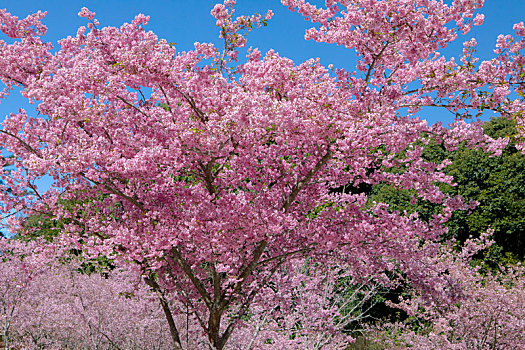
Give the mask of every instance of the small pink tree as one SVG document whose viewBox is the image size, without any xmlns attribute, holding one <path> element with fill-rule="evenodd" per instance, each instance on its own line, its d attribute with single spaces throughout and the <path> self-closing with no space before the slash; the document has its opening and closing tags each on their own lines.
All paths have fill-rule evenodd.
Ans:
<svg viewBox="0 0 525 350">
<path fill-rule="evenodd" d="M 18 348 L 77 349 L 164 349 L 169 347 L 170 341 L 162 312 L 154 295 L 140 280 L 140 276 L 135 273 L 118 269 L 105 272 L 104 276 L 98 273 L 87 274 L 79 272 L 81 267 L 79 260 L 68 255 L 52 253 L 51 247 L 41 252 L 35 251 L 36 246 L 35 242 L 25 243 L 14 240 L 1 239 L 0 243 L 3 260 L 0 265 L 2 279 L 0 303 L 2 322 L 2 336 L 6 349 Z"/>
<path fill-rule="evenodd" d="M 457 285 L 459 293 L 453 299 L 437 298 L 432 300 L 417 294 L 412 298 L 404 301 L 397 305 L 408 313 L 419 329 L 415 331 L 408 325 L 397 324 L 391 328 L 398 344 L 402 344 L 419 349 L 516 349 L 522 349 L 525 342 L 525 271 L 521 265 L 506 267 L 501 267 L 501 272 L 480 273 L 479 266 L 473 267 L 469 262 L 473 254 L 492 244 L 484 236 L 481 240 L 468 240 L 460 255 L 452 251 L 448 247 L 444 249 L 441 255 L 430 262 L 434 264 L 436 273 L 442 276 L 444 283 L 439 286 L 444 295 L 450 294 L 452 284 Z"/>
<path fill-rule="evenodd" d="M 39 273 L 38 266 L 41 264 L 31 256 L 24 258 L 24 254 L 27 254 L 28 250 L 25 245 L 18 242 L 9 242 L 5 239 L 0 239 L 0 320 L 1 338 L 6 349 L 10 349 L 10 344 L 12 340 L 13 326 L 13 321 L 19 317 L 21 307 L 27 302 L 28 286 Z M 34 249 L 36 245 L 34 242 L 28 249 Z"/>
<path fill-rule="evenodd" d="M 307 257 L 318 263 L 337 258 L 357 277 L 381 280 L 385 271 L 398 270 L 415 283 L 425 286 L 428 267 L 421 262 L 437 250 L 430 245 L 421 248 L 420 241 L 439 239 L 451 211 L 468 207 L 460 199 L 443 196 L 437 184 L 453 182 L 440 171 L 447 163 L 435 164 L 421 160 L 422 144 L 433 138 L 452 149 L 462 142 L 497 153 L 507 142 L 484 137 L 479 123 L 468 124 L 461 119 L 469 113 L 491 108 L 512 116 L 524 110 L 520 100 L 509 101 L 509 93 L 521 90 L 523 40 L 499 39 L 500 56 L 480 63 L 473 55 L 474 41 L 467 42 L 460 60 L 446 59 L 436 51 L 484 19 L 474 11 L 482 6 L 482 0 L 455 0 L 451 6 L 436 0 L 383 1 L 374 0 L 326 1 L 325 9 L 293 0 L 281 1 L 320 26 L 307 32 L 307 39 L 343 45 L 357 54 L 356 71 L 328 70 L 315 59 L 298 64 L 271 51 L 263 55 L 257 49 L 249 50 L 245 63 L 237 64 L 238 50 L 246 44 L 244 32 L 265 23 L 272 15 L 234 17 L 235 0 L 228 0 L 212 9 L 225 44 L 222 52 L 210 44 L 196 43 L 193 51 L 178 52 L 164 40 L 144 30 L 149 17 L 141 15 L 119 28 L 107 27 L 100 29 L 94 13 L 84 8 L 79 15 L 92 21 L 73 36 L 61 40 L 55 54 L 41 38 L 46 30 L 40 12 L 21 20 L 0 10 L 1 31 L 14 40 L 0 45 L 0 78 L 5 85 L 4 96 L 17 86 L 44 118 L 29 117 L 23 109 L 12 114 L 2 123 L 0 146 L 12 154 L 14 170 L 2 172 L 1 199 L 3 213 L 39 213 L 66 223 L 58 241 L 69 246 L 82 248 L 88 257 L 101 254 L 138 268 L 160 299 L 176 350 L 184 346 L 175 320 L 181 310 L 170 307 L 166 297 L 169 293 L 189 308 L 202 329 L 205 341 L 214 349 L 223 349 L 238 324 L 256 300 L 270 295 L 263 293 L 281 267 L 291 259 Z M 392 212 L 383 204 L 370 205 L 358 186 L 385 182 L 414 191 L 416 197 L 442 205 L 443 211 L 426 223 L 414 215 Z M 415 115 L 425 106 L 440 106 L 458 114 L 450 128 L 429 125 Z M 50 189 L 41 193 L 34 182 L 46 175 L 54 179 Z M 24 220 L 11 215 L 10 229 L 14 232 L 21 228 Z"/>
</svg>

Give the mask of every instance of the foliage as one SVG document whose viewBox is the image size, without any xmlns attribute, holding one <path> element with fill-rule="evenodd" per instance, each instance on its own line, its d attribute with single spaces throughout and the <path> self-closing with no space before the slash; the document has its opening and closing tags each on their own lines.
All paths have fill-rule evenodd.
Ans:
<svg viewBox="0 0 525 350">
<path fill-rule="evenodd" d="M 476 236 L 490 228 L 494 231 L 494 238 L 497 244 L 501 246 L 505 252 L 511 252 L 523 259 L 525 252 L 525 190 L 523 186 L 525 182 L 525 157 L 517 151 L 514 144 L 509 144 L 503 152 L 502 156 L 492 158 L 481 152 L 465 149 L 458 151 L 453 157 L 453 164 L 447 169 L 449 174 L 453 176 L 457 185 L 452 190 L 459 195 L 478 201 L 479 205 L 468 216 L 463 213 L 455 213 L 449 225 L 451 233 L 460 240 L 464 241 L 470 236 Z M 501 135 L 512 135 L 516 133 L 514 125 L 511 121 L 499 118 L 485 124 L 484 129 L 489 136 L 494 137 Z"/>
<path fill-rule="evenodd" d="M 447 237 L 453 237 L 463 242 L 472 236 L 476 237 L 489 229 L 493 230 L 496 245 L 492 246 L 490 261 L 505 261 L 505 253 L 511 253 L 523 260 L 525 252 L 525 187 L 525 158 L 515 147 L 515 142 L 511 142 L 503 151 L 501 156 L 495 157 L 482 151 L 461 146 L 456 151 L 447 151 L 443 144 L 431 143 L 424 148 L 423 159 L 437 163 L 449 158 L 451 164 L 445 168 L 445 173 L 454 177 L 455 186 L 441 185 L 442 191 L 452 196 L 458 195 L 478 203 L 471 211 L 455 211 L 446 225 L 449 230 Z M 431 203 L 420 201 L 411 205 L 411 191 L 396 190 L 393 186 L 377 185 L 373 190 L 369 200 L 388 203 L 392 210 L 418 212 L 422 218 L 428 219 L 440 209 Z M 483 124 L 484 133 L 492 138 L 505 137 L 513 137 L 516 133 L 515 122 L 506 118 L 494 118 Z"/>
</svg>

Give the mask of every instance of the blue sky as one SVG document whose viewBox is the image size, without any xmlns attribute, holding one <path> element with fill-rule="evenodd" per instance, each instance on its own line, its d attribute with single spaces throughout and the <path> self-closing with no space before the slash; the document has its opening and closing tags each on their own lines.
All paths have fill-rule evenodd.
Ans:
<svg viewBox="0 0 525 350">
<path fill-rule="evenodd" d="M 153 0 L 149 1 L 127 0 L 50 0 L 44 1 L 28 0 L 22 1 L 0 0 L 0 8 L 7 8 L 9 12 L 21 17 L 40 9 L 49 12 L 44 23 L 48 26 L 47 40 L 53 43 L 68 35 L 74 35 L 78 27 L 87 23 L 86 19 L 76 16 L 83 5 L 95 12 L 102 26 L 119 26 L 123 23 L 131 21 L 136 14 L 142 13 L 152 16 L 148 29 L 170 42 L 176 42 L 179 50 L 184 51 L 192 48 L 195 41 L 204 42 L 214 42 L 219 48 L 221 44 L 214 19 L 209 15 L 215 1 L 209 0 Z M 272 9 L 275 14 L 268 26 L 252 32 L 248 37 L 248 46 L 258 47 L 263 53 L 272 48 L 282 55 L 292 59 L 297 63 L 312 57 L 320 57 L 322 64 L 327 65 L 331 63 L 336 67 L 344 68 L 353 70 L 354 58 L 352 52 L 341 47 L 303 40 L 304 30 L 311 26 L 300 15 L 291 12 L 277 0 L 238 0 L 237 14 L 265 13 L 267 9 Z M 459 39 L 444 55 L 456 55 L 462 46 L 462 42 L 475 37 L 479 44 L 478 54 L 483 58 L 491 57 L 497 35 L 501 33 L 512 33 L 512 24 L 525 20 L 525 0 L 486 0 L 484 9 L 480 12 L 485 13 L 485 24 Z M 21 97 L 13 95 L 7 100 L 0 101 L 0 121 L 7 114 L 16 110 L 21 106 L 30 109 Z M 433 123 L 439 120 L 447 121 L 450 117 L 446 111 L 427 111 L 425 116 Z M 318 4 L 325 1 L 311 1 Z"/>
</svg>

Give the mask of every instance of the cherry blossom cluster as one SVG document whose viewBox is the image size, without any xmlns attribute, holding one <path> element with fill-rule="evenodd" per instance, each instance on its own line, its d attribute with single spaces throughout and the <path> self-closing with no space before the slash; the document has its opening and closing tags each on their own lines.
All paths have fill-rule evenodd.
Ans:
<svg viewBox="0 0 525 350">
<path fill-rule="evenodd" d="M 450 250 L 450 246 L 442 250 L 441 255 L 433 261 L 437 273 L 446 277 L 447 282 L 439 286 L 445 295 L 451 292 L 451 286 L 455 284 L 459 287 L 459 296 L 454 300 L 436 299 L 431 302 L 416 293 L 415 297 L 401 301 L 397 306 L 406 311 L 411 318 L 407 324 L 390 325 L 389 333 L 394 336 L 390 338 L 390 346 L 394 347 L 394 343 L 419 349 L 521 349 L 525 341 L 525 271 L 521 265 L 500 267 L 500 271 L 482 272 L 479 265 L 471 265 L 470 260 L 473 255 L 492 243 L 483 235 L 480 240 L 469 240 L 459 254 Z"/>
</svg>

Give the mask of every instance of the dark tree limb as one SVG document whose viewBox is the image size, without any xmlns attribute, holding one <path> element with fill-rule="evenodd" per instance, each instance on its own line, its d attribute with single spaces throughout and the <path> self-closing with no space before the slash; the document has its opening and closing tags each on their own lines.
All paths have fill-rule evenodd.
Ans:
<svg viewBox="0 0 525 350">
<path fill-rule="evenodd" d="M 207 307 L 211 310 L 212 306 L 212 302 L 211 298 L 204 285 L 197 277 L 193 272 L 191 267 L 183 258 L 178 248 L 174 247 L 171 251 L 173 259 L 176 262 L 193 284 L 203 299 Z"/>
<path fill-rule="evenodd" d="M 165 296 L 157 282 L 153 278 L 145 277 L 144 279 L 145 283 L 153 289 L 157 295 L 167 320 L 174 345 L 174 350 L 183 350 L 181 341 L 180 336 L 174 321 L 173 316 L 170 309 L 169 304 L 165 297 Z"/>
<path fill-rule="evenodd" d="M 282 210 L 287 211 L 296 198 L 301 190 L 308 185 L 313 177 L 332 157 L 333 153 L 329 145 L 327 151 L 325 154 L 306 175 L 303 179 L 298 181 L 292 188 L 292 190 L 290 194 L 283 204 L 281 208 Z"/>
</svg>

